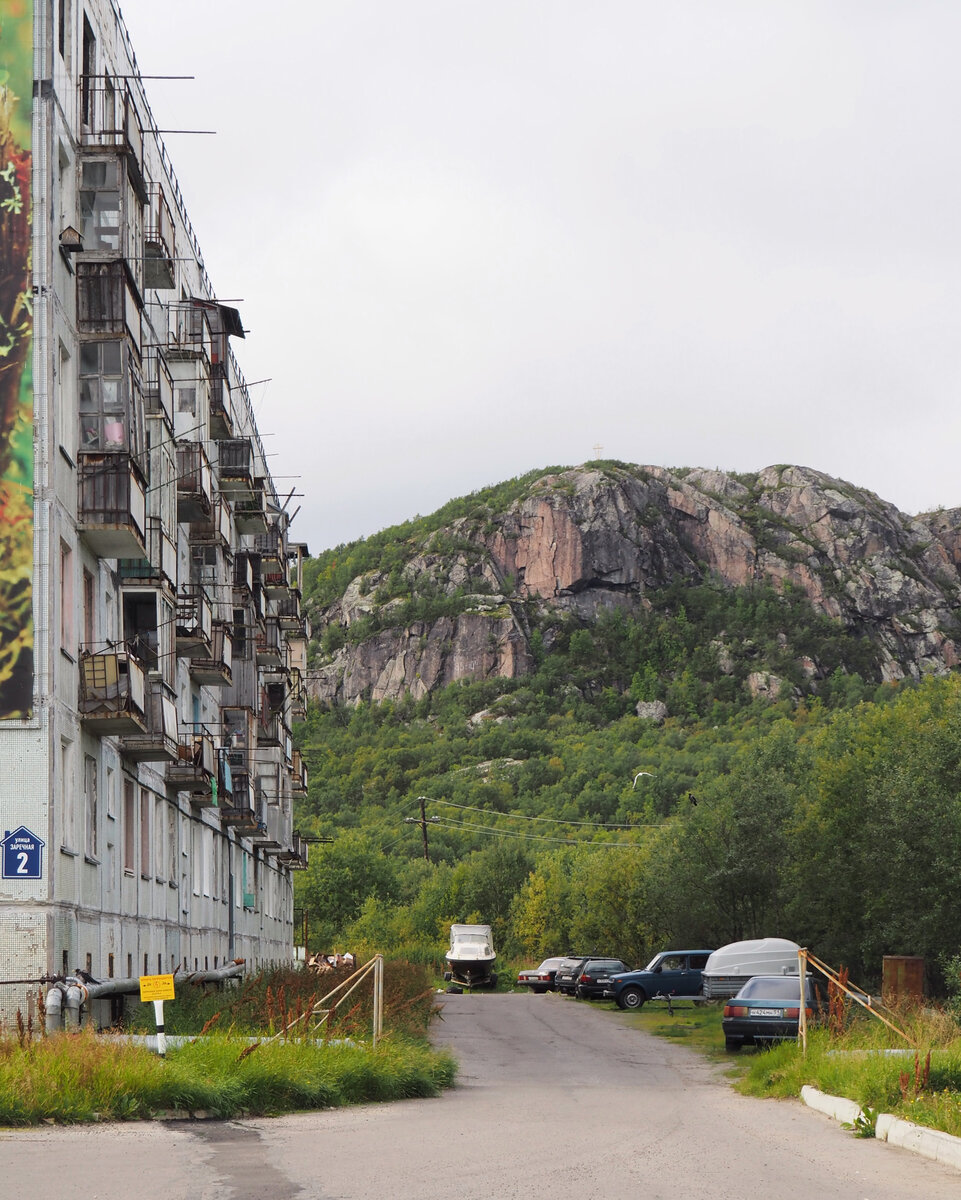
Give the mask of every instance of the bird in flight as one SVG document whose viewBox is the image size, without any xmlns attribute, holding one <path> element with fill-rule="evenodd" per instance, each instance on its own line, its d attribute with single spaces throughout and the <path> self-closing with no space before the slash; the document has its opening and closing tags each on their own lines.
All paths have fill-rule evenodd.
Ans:
<svg viewBox="0 0 961 1200">
<path fill-rule="evenodd" d="M 648 776 L 653 777 L 653 773 L 645 771 L 639 771 L 634 777 L 632 786 L 632 790 L 636 788 L 636 784 L 638 779 L 642 776 Z"/>
</svg>

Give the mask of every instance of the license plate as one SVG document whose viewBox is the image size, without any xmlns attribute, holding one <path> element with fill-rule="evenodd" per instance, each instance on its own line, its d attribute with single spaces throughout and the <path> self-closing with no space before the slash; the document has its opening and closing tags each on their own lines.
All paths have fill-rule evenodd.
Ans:
<svg viewBox="0 0 961 1200">
<path fill-rule="evenodd" d="M 760 1017 L 777 1017 L 779 1018 L 783 1016 L 783 1010 L 775 1008 L 760 1008 L 752 1010 L 754 1015 Z"/>
</svg>

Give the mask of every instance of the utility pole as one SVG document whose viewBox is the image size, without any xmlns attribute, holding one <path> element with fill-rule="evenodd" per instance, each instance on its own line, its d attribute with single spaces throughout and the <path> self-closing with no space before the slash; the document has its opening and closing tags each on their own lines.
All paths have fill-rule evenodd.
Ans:
<svg viewBox="0 0 961 1200">
<path fill-rule="evenodd" d="M 425 804 L 428 798 L 424 796 L 418 796 L 418 800 L 420 808 L 420 818 L 410 817 L 404 818 L 405 823 L 412 824 L 419 824 L 421 827 L 423 843 L 423 857 L 429 862 L 429 854 L 427 829 L 428 819 L 426 815 Z M 436 818 L 431 818 L 430 821 L 436 821 Z"/>
<path fill-rule="evenodd" d="M 420 806 L 422 836 L 423 842 L 424 858 L 429 862 L 427 823 L 425 807 L 426 797 L 420 796 L 418 798 Z"/>
</svg>

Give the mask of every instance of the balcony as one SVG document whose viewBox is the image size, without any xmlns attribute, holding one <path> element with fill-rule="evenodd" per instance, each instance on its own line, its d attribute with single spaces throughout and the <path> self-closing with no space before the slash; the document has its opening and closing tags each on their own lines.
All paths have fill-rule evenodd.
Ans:
<svg viewBox="0 0 961 1200">
<path fill-rule="evenodd" d="M 267 617 L 258 632 L 256 644 L 256 661 L 259 666 L 271 667 L 281 669 L 286 665 L 285 649 L 281 635 L 281 629 L 279 621 L 276 617 Z"/>
<path fill-rule="evenodd" d="M 258 819 L 255 811 L 253 792 L 245 751 L 230 750 L 225 752 L 225 757 L 232 781 L 231 796 L 221 807 L 220 815 L 223 824 L 233 827 L 242 835 L 247 835 L 257 829 Z"/>
<path fill-rule="evenodd" d="M 238 498 L 235 507 L 235 519 L 238 532 L 245 535 L 262 533 L 266 530 L 268 525 L 265 496 L 262 490 L 258 490 L 251 498 Z M 258 480 L 258 484 L 262 484 L 262 480 Z"/>
<path fill-rule="evenodd" d="M 275 524 L 263 534 L 257 537 L 254 542 L 254 549 L 260 555 L 263 573 L 275 572 L 285 565 L 287 557 L 283 536 Z"/>
<path fill-rule="evenodd" d="M 294 796 L 302 797 L 308 795 L 308 778 L 307 765 L 300 750 L 294 750 L 292 755 L 291 780 L 292 792 Z"/>
<path fill-rule="evenodd" d="M 166 770 L 166 780 L 169 789 L 190 793 L 191 803 L 199 807 L 217 806 L 217 760 L 213 740 L 207 732 L 201 732 L 178 742 L 176 761 L 168 762 Z"/>
<path fill-rule="evenodd" d="M 82 127 L 81 145 L 85 148 L 95 147 L 114 150 L 125 159 L 129 180 L 142 204 L 147 202 L 148 195 L 143 168 L 143 128 L 130 85 L 124 76 L 114 77 L 95 75 L 85 75 L 80 77 L 80 103 Z"/>
<path fill-rule="evenodd" d="M 219 360 L 211 363 L 210 386 L 210 436 L 212 440 L 221 441 L 232 440 L 234 433 L 234 420 L 226 362 Z"/>
<path fill-rule="evenodd" d="M 300 870 L 308 868 L 308 842 L 300 835 L 294 832 L 291 836 L 289 848 L 278 852 L 277 861 L 292 870 L 296 869 Z"/>
<path fill-rule="evenodd" d="M 254 469 L 253 445 L 249 437 L 218 440 L 218 471 L 221 490 L 231 498 L 237 500 L 253 498 L 256 488 Z"/>
<path fill-rule="evenodd" d="M 123 582 L 138 582 L 171 587 L 175 585 L 177 576 L 177 554 L 176 547 L 159 517 L 147 517 L 147 553 L 145 558 L 125 558 L 118 561 L 118 574 Z"/>
<path fill-rule="evenodd" d="M 299 667 L 290 667 L 290 712 L 292 720 L 306 721 L 307 711 L 307 692 L 303 673 Z"/>
<path fill-rule="evenodd" d="M 226 549 L 231 546 L 231 510 L 229 502 L 222 496 L 218 496 L 212 503 L 209 515 L 189 523 L 188 538 L 193 545 L 216 545 Z"/>
<path fill-rule="evenodd" d="M 129 761 L 172 762 L 178 761 L 178 726 L 176 708 L 173 700 L 160 679 L 150 679 L 147 685 L 147 724 L 144 732 L 127 735 L 121 739 L 121 752 Z"/>
<path fill-rule="evenodd" d="M 211 606 L 205 591 L 200 587 L 193 585 L 183 588 L 178 596 L 175 627 L 176 637 L 176 650 L 178 655 L 186 655 L 192 659 L 211 656 L 213 625 Z"/>
<path fill-rule="evenodd" d="M 286 819 L 280 807 L 276 805 L 261 803 L 259 807 L 259 818 L 256 829 L 248 835 L 250 839 L 255 845 L 259 845 L 266 853 L 273 853 L 281 851 L 287 839 L 285 832 Z"/>
<path fill-rule="evenodd" d="M 175 269 L 176 253 L 174 225 L 162 188 L 154 184 L 150 189 L 144 237 L 144 287 L 160 290 L 170 290 L 176 286 L 176 274 Z"/>
<path fill-rule="evenodd" d="M 146 352 L 144 360 L 143 379 L 145 412 L 148 417 L 161 417 L 168 430 L 172 429 L 174 421 L 173 381 L 168 367 L 159 349 L 155 347 Z"/>
<path fill-rule="evenodd" d="M 125 651 L 111 650 L 99 653 L 83 652 L 80 660 L 80 717 L 86 731 L 100 735 L 117 736 L 143 734 L 147 728 L 146 695 L 146 682 L 143 669 L 138 660 Z"/>
<path fill-rule="evenodd" d="M 230 685 L 232 678 L 232 636 L 225 622 L 214 621 L 212 625 L 209 651 L 190 658 L 189 669 L 191 677 L 199 684 L 210 686 L 221 686 Z"/>
<path fill-rule="evenodd" d="M 199 362 L 205 371 L 209 368 L 211 353 L 211 333 L 206 311 L 199 305 L 188 301 L 181 303 L 173 303 L 168 306 L 168 338 L 165 354 L 169 361 L 188 362 L 192 361 Z"/>
<path fill-rule="evenodd" d="M 119 452 L 92 453 L 81 450 L 79 469 L 79 500 L 78 527 L 91 551 L 102 559 L 143 558 L 146 552 L 145 538 L 146 524 L 146 488 L 142 472 L 131 454 Z"/>
<path fill-rule="evenodd" d="M 210 464 L 200 442 L 182 441 L 177 443 L 177 517 L 179 522 L 202 522 L 210 519 L 213 504 L 212 475 Z"/>
<path fill-rule="evenodd" d="M 301 610 L 300 593 L 296 591 L 289 591 L 287 595 L 277 600 L 274 607 L 274 612 L 279 622 L 281 629 L 288 633 L 305 637 L 305 621 Z"/>
</svg>

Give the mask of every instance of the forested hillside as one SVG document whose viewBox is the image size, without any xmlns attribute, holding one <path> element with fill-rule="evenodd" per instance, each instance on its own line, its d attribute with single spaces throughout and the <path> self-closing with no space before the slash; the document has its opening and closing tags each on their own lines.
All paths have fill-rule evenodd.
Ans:
<svg viewBox="0 0 961 1200">
<path fill-rule="evenodd" d="M 310 789 L 297 818 L 301 832 L 334 839 L 312 846 L 310 868 L 298 882 L 297 903 L 307 908 L 313 950 L 343 943 L 436 958 L 451 920 L 491 922 L 503 953 L 532 957 L 581 947 L 614 953 L 636 963 L 670 943 L 710 945 L 762 934 L 792 937 L 867 983 L 879 977 L 882 954 L 923 954 L 936 982 L 938 961 L 961 949 L 961 684 L 953 673 L 916 680 L 909 655 L 900 673 L 891 670 L 893 642 L 814 602 L 798 581 L 769 575 L 737 586 L 704 569 L 665 578 L 661 567 L 621 605 L 520 594 L 488 593 L 524 631 L 527 661 L 522 672 L 400 689 L 392 699 L 315 700 L 297 736 L 310 767 Z M 475 497 L 403 528 L 314 560 L 309 603 L 318 616 L 316 658 L 321 664 L 347 647 L 446 619 L 486 594 L 456 573 L 467 552 L 437 542 Z M 509 512 L 537 482 L 533 476 L 489 493 L 484 508 Z M 371 598 L 367 613 L 343 626 L 343 595 Z M 947 564 L 942 582 L 943 624 L 951 620 Z M 850 578 L 866 578 L 864 566 L 848 558 Z M 923 540 L 911 518 L 906 546 Z"/>
</svg>

